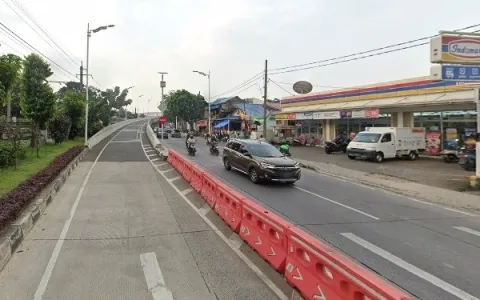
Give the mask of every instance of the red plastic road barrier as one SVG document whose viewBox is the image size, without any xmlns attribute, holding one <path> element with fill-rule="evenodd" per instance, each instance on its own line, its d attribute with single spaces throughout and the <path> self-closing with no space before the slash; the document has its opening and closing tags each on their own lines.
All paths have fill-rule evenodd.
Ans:
<svg viewBox="0 0 480 300">
<path fill-rule="evenodd" d="M 192 175 L 190 180 L 190 184 L 194 190 L 198 192 L 199 193 L 201 192 L 203 184 L 203 174 L 204 172 L 198 165 L 192 164 Z"/>
<path fill-rule="evenodd" d="M 183 159 L 183 165 L 182 174 L 185 180 L 190 183 L 191 178 L 192 176 L 194 163 L 186 159 Z"/>
<path fill-rule="evenodd" d="M 262 207 L 247 199 L 242 199 L 242 217 L 240 233 L 240 237 L 246 242 L 264 259 L 277 271 L 283 273 L 285 269 L 288 242 L 287 239 L 287 228 L 291 225 L 275 214 L 268 211 Z"/>
<path fill-rule="evenodd" d="M 213 208 L 215 206 L 216 200 L 217 187 L 218 181 L 211 175 L 205 172 L 204 172 L 202 178 L 203 176 L 201 195 L 204 200 L 209 204 L 209 206 Z"/>
<path fill-rule="evenodd" d="M 173 151 L 169 150 L 168 149 L 168 153 L 167 162 L 170 163 L 173 167 L 174 163 L 173 164 L 175 153 Z"/>
<path fill-rule="evenodd" d="M 305 299 L 351 300 L 364 299 L 407 300 L 411 299 L 409 295 L 399 289 L 331 247 L 298 228 L 292 227 L 287 229 L 288 245 L 288 252 L 286 260 L 285 276 L 287 280 L 292 286 L 296 287 Z"/>
<path fill-rule="evenodd" d="M 244 197 L 240 194 L 222 183 L 219 183 L 217 187 L 217 196 L 215 205 L 214 209 L 216 212 L 234 232 L 239 233 L 240 225 L 242 217 L 242 202 Z"/>
</svg>

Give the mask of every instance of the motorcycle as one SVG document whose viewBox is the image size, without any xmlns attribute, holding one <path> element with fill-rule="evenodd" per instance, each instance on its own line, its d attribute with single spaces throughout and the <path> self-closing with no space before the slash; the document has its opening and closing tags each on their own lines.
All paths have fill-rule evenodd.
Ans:
<svg viewBox="0 0 480 300">
<path fill-rule="evenodd" d="M 442 156 L 445 163 L 454 163 L 459 161 L 459 154 L 463 149 L 459 148 L 461 149 L 456 148 L 458 149 L 446 149 L 441 152 Z"/>
<path fill-rule="evenodd" d="M 215 156 L 218 156 L 219 154 L 219 150 L 216 144 L 212 144 L 210 148 L 210 153 Z"/>
<path fill-rule="evenodd" d="M 460 151 L 459 156 L 459 164 L 464 170 L 469 171 L 475 171 L 476 169 L 476 149 L 464 149 Z"/>
<path fill-rule="evenodd" d="M 346 153 L 346 150 L 348 145 L 350 141 L 349 139 L 343 139 L 345 140 L 334 142 L 336 141 L 329 141 L 325 143 L 325 150 L 326 154 L 329 154 L 337 152 L 341 152 Z"/>
<path fill-rule="evenodd" d="M 193 156 L 195 156 L 196 150 L 196 148 L 194 144 L 192 144 L 187 148 L 188 152 L 188 155 Z"/>
</svg>

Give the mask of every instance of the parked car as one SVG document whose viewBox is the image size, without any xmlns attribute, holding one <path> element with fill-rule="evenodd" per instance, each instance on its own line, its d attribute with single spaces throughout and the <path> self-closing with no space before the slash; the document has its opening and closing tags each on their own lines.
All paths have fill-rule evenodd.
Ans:
<svg viewBox="0 0 480 300">
<path fill-rule="evenodd" d="M 175 129 L 172 133 L 171 136 L 173 138 L 181 138 L 181 134 L 180 130 Z"/>
<path fill-rule="evenodd" d="M 163 139 L 168 139 L 168 133 L 164 131 L 163 132 L 161 128 L 159 128 L 157 132 L 157 138 L 160 138 L 158 139 L 162 138 L 162 134 L 163 135 Z"/>
<path fill-rule="evenodd" d="M 230 139 L 227 143 L 223 150 L 223 162 L 226 170 L 235 169 L 248 175 L 250 179 L 253 183 L 258 183 L 262 181 L 266 181 L 283 182 L 291 184 L 300 179 L 301 175 L 301 170 L 300 166 L 297 162 L 281 153 L 277 148 L 265 141 Z"/>
</svg>

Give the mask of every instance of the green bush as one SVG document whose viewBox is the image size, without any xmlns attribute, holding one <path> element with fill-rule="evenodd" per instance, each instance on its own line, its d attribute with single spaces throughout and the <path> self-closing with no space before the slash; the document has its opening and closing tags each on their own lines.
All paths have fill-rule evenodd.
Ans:
<svg viewBox="0 0 480 300">
<path fill-rule="evenodd" d="M 17 141 L 15 142 L 6 140 L 8 141 L 0 141 L 0 168 L 4 168 L 15 165 L 16 159 L 17 158 L 20 160 L 25 158 L 26 154 L 26 149 L 25 145 L 20 142 L 22 141 Z"/>
<path fill-rule="evenodd" d="M 55 144 L 59 144 L 67 140 L 69 136 L 70 130 L 72 124 L 71 121 L 69 117 L 64 115 L 61 115 L 56 117 L 49 122 L 49 125 L 48 130 L 51 137 L 55 142 Z"/>
</svg>

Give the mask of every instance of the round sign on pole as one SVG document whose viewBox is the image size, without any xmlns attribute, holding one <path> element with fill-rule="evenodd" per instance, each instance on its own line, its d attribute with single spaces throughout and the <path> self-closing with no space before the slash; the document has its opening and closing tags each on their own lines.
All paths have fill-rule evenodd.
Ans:
<svg viewBox="0 0 480 300">
<path fill-rule="evenodd" d="M 159 124 L 165 124 L 167 120 L 165 116 L 161 116 L 160 118 L 159 116 Z"/>
<path fill-rule="evenodd" d="M 313 88 L 312 84 L 306 81 L 297 81 L 293 86 L 293 90 L 299 94 L 306 94 L 310 93 L 313 89 Z"/>
</svg>

